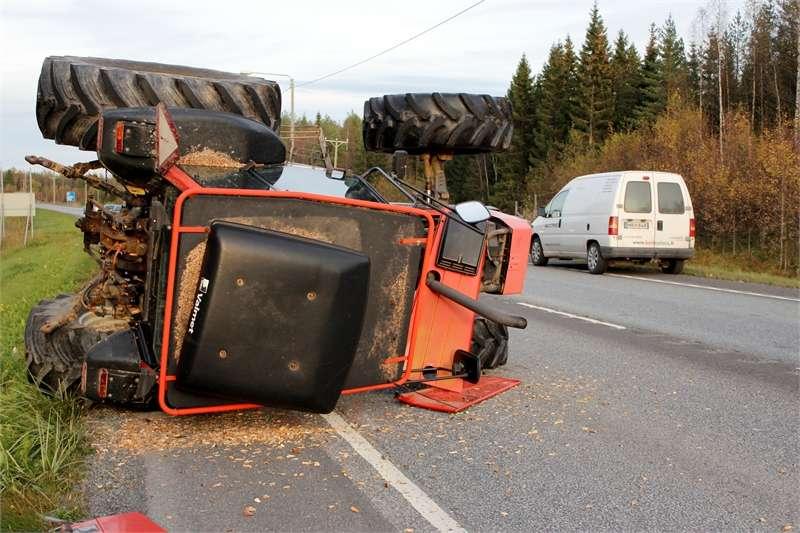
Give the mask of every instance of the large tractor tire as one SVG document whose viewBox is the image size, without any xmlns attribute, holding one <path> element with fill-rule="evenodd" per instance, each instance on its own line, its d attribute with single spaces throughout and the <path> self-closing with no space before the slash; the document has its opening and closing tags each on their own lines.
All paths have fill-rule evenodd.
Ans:
<svg viewBox="0 0 800 533">
<path fill-rule="evenodd" d="M 471 352 L 479 357 L 482 369 L 492 369 L 506 364 L 508 359 L 508 331 L 507 327 L 482 317 L 476 317 L 473 326 L 473 334 Z"/>
<path fill-rule="evenodd" d="M 407 93 L 372 98 L 365 102 L 363 128 L 364 145 L 367 150 L 391 153 L 397 150 L 404 150 L 411 154 L 434 153 L 468 154 L 503 151 L 510 146 L 513 130 L 511 107 L 506 98 L 460 93 Z"/>
<path fill-rule="evenodd" d="M 211 70 L 144 62 L 108 59 L 52 56 L 44 60 L 38 86 L 36 112 L 38 125 L 44 137 L 60 144 L 76 146 L 84 150 L 95 150 L 99 115 L 104 110 L 116 108 L 151 107 L 163 101 L 168 107 L 201 109 L 234 113 L 262 123 L 275 130 L 279 128 L 281 105 L 280 87 L 274 82 L 254 77 Z"/>
<path fill-rule="evenodd" d="M 75 296 L 61 295 L 52 300 L 44 300 L 34 307 L 29 314 L 25 330 L 26 362 L 30 379 L 42 389 L 49 392 L 77 392 L 80 382 L 83 352 L 75 346 L 74 339 L 66 328 L 59 328 L 49 334 L 42 333 L 41 329 L 45 324 L 69 312 L 75 305 Z"/>
<path fill-rule="evenodd" d="M 80 315 L 83 309 L 79 302 L 80 295 L 66 295 L 62 294 L 51 300 L 43 300 L 31 310 L 27 320 L 25 331 L 26 361 L 29 378 L 44 391 L 52 393 L 77 393 L 79 388 L 84 355 L 92 346 L 110 334 L 121 325 L 118 320 L 97 318 L 93 320 L 81 320 Z M 65 322 L 50 333 L 43 333 L 42 326 L 55 321 Z"/>
</svg>

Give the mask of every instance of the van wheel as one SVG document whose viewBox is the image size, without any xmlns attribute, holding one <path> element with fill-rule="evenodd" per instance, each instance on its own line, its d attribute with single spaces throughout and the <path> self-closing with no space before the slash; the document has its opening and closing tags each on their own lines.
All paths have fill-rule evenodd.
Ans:
<svg viewBox="0 0 800 533">
<path fill-rule="evenodd" d="M 539 237 L 535 235 L 531 249 L 531 259 L 532 263 L 536 266 L 544 266 L 548 264 L 548 258 L 544 256 L 543 249 Z"/>
<path fill-rule="evenodd" d="M 680 274 L 683 270 L 685 261 L 680 259 L 670 259 L 661 262 L 661 269 L 663 273 L 670 274 Z"/>
<path fill-rule="evenodd" d="M 593 274 L 603 274 L 607 268 L 607 261 L 602 256 L 599 245 L 595 242 L 589 244 L 587 252 L 587 260 L 589 272 Z"/>
</svg>

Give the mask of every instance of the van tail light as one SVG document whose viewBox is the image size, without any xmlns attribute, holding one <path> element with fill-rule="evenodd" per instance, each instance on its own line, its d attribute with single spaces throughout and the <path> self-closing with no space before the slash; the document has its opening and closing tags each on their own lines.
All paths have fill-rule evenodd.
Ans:
<svg viewBox="0 0 800 533">
<path fill-rule="evenodd" d="M 695 238 L 696 234 L 696 230 L 695 219 L 691 218 L 689 222 L 689 237 L 691 238 Z"/>
<path fill-rule="evenodd" d="M 618 235 L 618 217 L 614 216 L 610 216 L 608 222 L 608 235 L 613 236 Z"/>
</svg>

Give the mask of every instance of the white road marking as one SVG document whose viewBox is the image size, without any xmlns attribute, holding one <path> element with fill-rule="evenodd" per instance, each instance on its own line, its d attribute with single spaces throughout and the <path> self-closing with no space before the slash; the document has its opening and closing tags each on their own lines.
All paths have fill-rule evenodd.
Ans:
<svg viewBox="0 0 800 533">
<path fill-rule="evenodd" d="M 607 276 L 626 278 L 658 283 L 683 286 L 722 292 L 747 295 L 766 298 L 800 302 L 800 299 L 796 298 L 745 291 L 715 287 L 696 284 L 687 283 L 663 280 L 644 277 L 620 274 L 606 273 Z"/>
<path fill-rule="evenodd" d="M 597 320 L 588 317 L 577 315 L 545 307 L 535 305 L 523 302 L 517 302 L 519 305 L 551 313 L 596 324 L 602 325 L 620 330 L 628 329 L 624 326 L 620 325 Z"/>
<path fill-rule="evenodd" d="M 424 491 L 401 472 L 396 466 L 386 459 L 360 434 L 355 430 L 336 412 L 321 415 L 346 442 L 365 460 L 394 488 L 437 530 L 443 532 L 451 532 L 466 533 L 465 529 L 427 495 Z"/>
</svg>

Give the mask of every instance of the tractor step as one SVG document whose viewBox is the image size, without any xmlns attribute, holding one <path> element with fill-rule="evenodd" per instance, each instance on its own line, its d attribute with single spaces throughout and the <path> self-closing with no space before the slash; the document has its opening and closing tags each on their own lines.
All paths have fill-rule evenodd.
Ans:
<svg viewBox="0 0 800 533">
<path fill-rule="evenodd" d="M 520 384 L 520 380 L 491 376 L 482 376 L 477 384 L 468 384 L 466 381 L 461 393 L 432 387 L 427 387 L 418 391 L 404 393 L 399 395 L 398 399 L 402 402 L 412 406 L 448 413 L 454 413 L 462 411 L 474 405 L 506 391 Z"/>
</svg>

